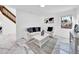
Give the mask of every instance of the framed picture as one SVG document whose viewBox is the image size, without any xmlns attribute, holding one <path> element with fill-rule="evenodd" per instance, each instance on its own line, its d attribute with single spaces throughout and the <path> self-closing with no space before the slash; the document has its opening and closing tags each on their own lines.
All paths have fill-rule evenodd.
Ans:
<svg viewBox="0 0 79 59">
<path fill-rule="evenodd" d="M 75 24 L 74 28 L 74 32 L 77 33 L 79 33 L 79 24 Z"/>
<path fill-rule="evenodd" d="M 72 16 L 62 16 L 61 19 L 61 28 L 65 28 L 70 29 L 72 28 Z"/>
<path fill-rule="evenodd" d="M 45 18 L 44 21 L 46 23 L 50 23 L 48 24 L 54 23 L 54 17 L 49 17 L 51 18 Z"/>
</svg>

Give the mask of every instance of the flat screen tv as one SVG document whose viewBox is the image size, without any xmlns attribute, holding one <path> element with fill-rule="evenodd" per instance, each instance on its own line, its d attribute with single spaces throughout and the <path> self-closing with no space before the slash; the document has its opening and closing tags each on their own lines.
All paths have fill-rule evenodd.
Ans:
<svg viewBox="0 0 79 59">
<path fill-rule="evenodd" d="M 53 27 L 48 27 L 47 31 L 52 31 L 53 29 Z"/>
</svg>

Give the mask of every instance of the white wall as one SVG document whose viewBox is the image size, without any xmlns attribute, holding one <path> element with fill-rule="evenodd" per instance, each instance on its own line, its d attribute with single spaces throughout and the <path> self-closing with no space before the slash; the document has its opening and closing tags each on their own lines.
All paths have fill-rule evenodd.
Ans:
<svg viewBox="0 0 79 59">
<path fill-rule="evenodd" d="M 77 21 L 75 21 L 79 23 L 79 8 L 77 8 Z"/>
<path fill-rule="evenodd" d="M 38 15 L 34 15 L 36 14 L 26 12 L 20 11 L 17 12 L 17 20 L 18 18 L 17 23 L 18 23 L 17 26 L 17 30 L 18 34 L 17 34 L 19 39 L 20 38 L 23 36 L 25 36 L 24 32 L 25 28 L 35 26 L 41 26 L 43 30 L 44 28 L 46 31 L 48 26 L 53 26 L 54 28 L 54 33 L 55 35 L 59 35 L 60 36 L 68 39 L 67 41 L 66 39 L 67 43 L 69 40 L 69 32 L 73 29 L 76 19 L 76 9 L 71 9 L 73 10 L 69 10 L 55 14 L 51 13 L 51 14 L 40 15 L 42 16 Z M 70 15 L 74 18 L 72 18 L 73 25 L 72 29 L 67 29 L 61 28 L 61 16 L 68 16 L 66 15 Z M 52 24 L 46 24 L 44 23 L 44 19 L 48 17 L 54 17 L 54 23 Z"/>
<path fill-rule="evenodd" d="M 69 42 L 69 33 L 74 27 L 74 25 L 76 21 L 76 10 L 74 9 L 72 10 L 70 10 L 56 14 L 55 23 L 55 27 L 54 25 L 55 30 L 55 34 L 65 38 L 66 38 L 68 39 L 64 41 Z M 71 15 L 73 17 L 72 20 L 72 26 L 73 24 L 72 29 L 69 29 L 61 28 L 61 17 L 64 16 L 68 16 L 66 15 Z"/>
<path fill-rule="evenodd" d="M 2 26 L 2 33 L 0 34 L 0 48 L 9 48 L 12 47 L 16 40 L 16 24 L 13 23 L 13 22 L 4 16 L 0 11 L 0 26 Z M 0 51 L 3 52 L 4 50 Z M 15 10 L 14 10 L 15 11 Z M 16 12 L 15 13 L 16 13 Z"/>
<path fill-rule="evenodd" d="M 7 18 L 0 12 L 0 26 L 2 26 L 2 35 L 15 34 L 16 32 L 16 24 L 15 24 Z M 15 11 L 15 13 L 16 13 L 16 12 Z"/>
<path fill-rule="evenodd" d="M 49 17 L 54 17 L 54 23 L 52 24 L 47 24 L 46 27 L 51 26 L 55 27 L 54 28 L 54 35 L 57 35 L 65 38 L 68 39 L 68 40 L 64 40 L 67 42 L 69 42 L 69 36 L 69 32 L 74 28 L 74 24 L 75 24 L 77 20 L 76 17 L 77 17 L 76 13 L 76 9 L 71 9 L 73 10 L 69 10 L 55 14 L 51 13 L 53 14 L 48 14 L 43 16 L 42 18 Z M 69 29 L 61 28 L 61 17 L 64 16 L 68 16 L 66 15 L 71 15 L 72 17 L 72 24 L 73 22 L 72 26 L 73 24 L 72 29 Z M 44 23 L 41 24 L 46 25 Z"/>
<path fill-rule="evenodd" d="M 26 28 L 31 27 L 39 27 L 43 24 L 41 24 L 41 20 L 39 16 L 37 15 L 32 14 L 27 12 L 19 11 L 18 9 L 17 16 L 17 37 L 18 39 L 25 36 L 25 32 L 24 32 Z"/>
</svg>

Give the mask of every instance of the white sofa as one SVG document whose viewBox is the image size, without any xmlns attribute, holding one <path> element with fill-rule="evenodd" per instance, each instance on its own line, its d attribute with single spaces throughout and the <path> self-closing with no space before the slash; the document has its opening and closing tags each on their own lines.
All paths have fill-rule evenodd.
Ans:
<svg viewBox="0 0 79 59">
<path fill-rule="evenodd" d="M 28 41 L 34 37 L 32 36 L 34 36 L 42 33 L 40 32 L 35 32 L 31 33 L 27 32 L 27 37 Z"/>
</svg>

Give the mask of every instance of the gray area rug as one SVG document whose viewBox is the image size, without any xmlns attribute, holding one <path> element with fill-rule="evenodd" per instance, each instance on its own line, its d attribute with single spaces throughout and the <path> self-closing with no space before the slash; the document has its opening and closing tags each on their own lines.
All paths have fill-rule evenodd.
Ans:
<svg viewBox="0 0 79 59">
<path fill-rule="evenodd" d="M 36 54 L 51 54 L 56 44 L 57 40 L 56 38 L 52 38 L 48 37 L 44 39 L 50 39 L 45 43 L 43 44 L 41 48 L 36 44 L 35 43 L 34 39 L 26 43 L 32 51 Z"/>
</svg>

